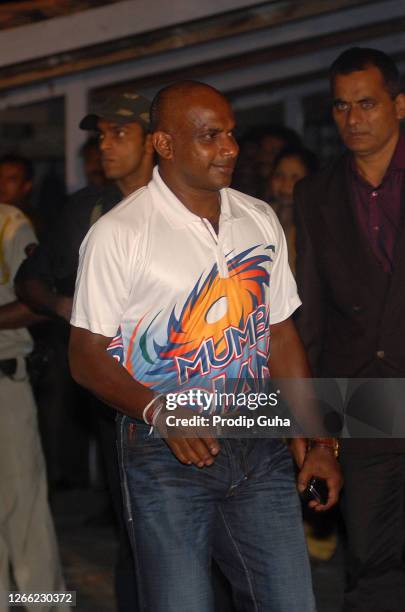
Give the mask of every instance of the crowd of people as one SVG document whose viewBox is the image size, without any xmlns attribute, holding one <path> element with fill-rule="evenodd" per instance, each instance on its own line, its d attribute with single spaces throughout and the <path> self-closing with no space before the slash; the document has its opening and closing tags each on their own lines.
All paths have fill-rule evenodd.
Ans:
<svg viewBox="0 0 405 612">
<path fill-rule="evenodd" d="M 254 381 L 256 391 L 265 390 L 270 379 L 347 378 L 392 378 L 404 376 L 405 358 L 401 343 L 403 286 L 402 281 L 405 141 L 399 129 L 405 108 L 397 67 L 387 55 L 374 49 L 352 48 L 339 55 L 330 70 L 332 115 L 347 152 L 325 169 L 296 132 L 279 125 L 249 131 L 240 148 L 234 136 L 235 120 L 229 101 L 216 89 L 195 81 L 179 81 L 159 91 L 152 102 L 133 91 L 114 94 L 77 123 L 92 135 L 81 151 L 88 186 L 66 199 L 55 224 L 48 225 L 29 201 L 34 179 L 32 162 L 12 153 L 0 159 L 0 490 L 3 503 L 0 510 L 0 592 L 10 590 L 10 570 L 20 592 L 48 592 L 65 590 L 47 491 L 89 485 L 89 430 L 97 436 L 117 528 L 118 548 L 114 575 L 118 611 L 193 612 L 225 611 L 314 612 L 315 606 L 300 497 L 314 476 L 327 483 L 326 499 L 309 501 L 314 524 L 336 504 L 344 481 L 341 507 L 346 534 L 346 586 L 343 612 L 400 612 L 405 591 L 405 442 L 401 439 L 336 439 L 326 432 L 289 439 L 221 436 L 222 431 L 195 426 L 195 410 L 177 401 L 175 428 L 168 427 L 167 395 L 197 389 L 226 389 L 231 380 L 243 391 Z M 70 608 L 44 605 L 41 610 Z"/>
</svg>

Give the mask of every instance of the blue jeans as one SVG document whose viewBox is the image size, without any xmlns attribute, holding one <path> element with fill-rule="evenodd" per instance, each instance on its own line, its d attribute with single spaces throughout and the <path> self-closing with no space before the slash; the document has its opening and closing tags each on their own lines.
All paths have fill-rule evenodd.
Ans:
<svg viewBox="0 0 405 612">
<path fill-rule="evenodd" d="M 148 436 L 149 427 L 122 415 L 117 423 L 122 482 L 130 536 L 134 553 L 141 610 L 145 612 L 213 612 L 214 606 L 210 570 L 213 556 L 231 584 L 237 611 L 252 612 L 314 612 L 315 608 L 308 557 L 302 526 L 301 512 L 290 455 L 284 444 L 277 439 L 221 439 L 221 451 L 212 466 L 201 468 L 180 464 L 163 440 Z"/>
</svg>

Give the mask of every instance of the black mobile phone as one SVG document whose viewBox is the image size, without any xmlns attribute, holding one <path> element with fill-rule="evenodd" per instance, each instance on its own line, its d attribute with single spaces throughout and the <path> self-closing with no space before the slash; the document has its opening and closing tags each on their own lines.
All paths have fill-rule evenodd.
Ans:
<svg viewBox="0 0 405 612">
<path fill-rule="evenodd" d="M 302 499 L 307 502 L 315 500 L 320 504 L 325 505 L 328 500 L 328 488 L 325 480 L 313 477 L 308 483 L 307 487 L 302 494 Z"/>
</svg>

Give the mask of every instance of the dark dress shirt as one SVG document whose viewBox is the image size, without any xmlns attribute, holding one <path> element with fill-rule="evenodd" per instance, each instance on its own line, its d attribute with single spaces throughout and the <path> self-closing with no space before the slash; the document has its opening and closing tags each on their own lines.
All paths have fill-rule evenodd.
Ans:
<svg viewBox="0 0 405 612">
<path fill-rule="evenodd" d="M 380 185 L 375 187 L 370 184 L 361 176 L 357 170 L 353 156 L 349 158 L 347 170 L 348 184 L 356 219 L 374 255 L 386 273 L 392 273 L 395 265 L 395 248 L 397 236 L 402 223 L 401 198 L 401 192 L 404 184 L 405 170 L 405 138 L 402 134 L 399 139 L 391 161 Z"/>
</svg>

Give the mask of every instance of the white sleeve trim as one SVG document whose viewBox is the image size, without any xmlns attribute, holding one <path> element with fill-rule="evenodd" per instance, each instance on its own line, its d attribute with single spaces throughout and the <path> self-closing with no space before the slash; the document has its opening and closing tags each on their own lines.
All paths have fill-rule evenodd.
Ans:
<svg viewBox="0 0 405 612">
<path fill-rule="evenodd" d="M 108 338 L 113 338 L 117 333 L 117 327 L 112 325 L 105 325 L 94 322 L 76 317 L 72 317 L 70 323 L 74 327 L 85 329 L 95 334 L 99 334 L 104 336 Z"/>
<path fill-rule="evenodd" d="M 278 312 L 276 316 L 272 316 L 272 310 L 270 313 L 270 325 L 280 323 L 287 319 L 300 307 L 302 303 L 300 299 L 297 294 L 294 298 L 289 301 L 287 306 L 283 312 L 279 313 Z"/>
</svg>

